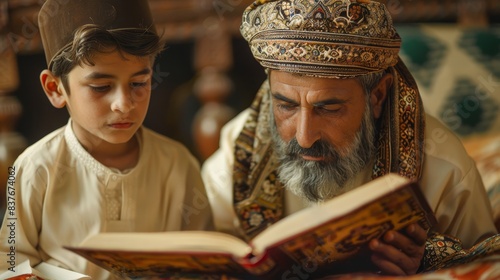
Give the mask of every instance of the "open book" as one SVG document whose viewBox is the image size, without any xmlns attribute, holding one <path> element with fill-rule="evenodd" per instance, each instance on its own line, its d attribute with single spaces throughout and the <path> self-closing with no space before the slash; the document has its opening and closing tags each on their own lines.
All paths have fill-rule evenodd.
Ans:
<svg viewBox="0 0 500 280">
<path fill-rule="evenodd" d="M 16 263 L 16 271 L 14 272 L 8 270 L 5 272 L 0 274 L 0 279 L 13 280 L 33 280 L 37 279 L 46 280 L 58 279 L 73 280 L 89 280 L 92 278 L 90 276 L 78 273 L 43 262 L 37 265 L 33 269 L 30 265 L 30 260 L 25 260 L 19 263 Z"/>
<path fill-rule="evenodd" d="M 65 247 L 108 270 L 123 277 L 166 277 L 174 275 L 222 274 L 247 279 L 287 279 L 299 273 L 310 275 L 319 275 L 324 272 L 333 273 L 345 273 L 352 269 L 358 271 L 364 263 L 369 263 L 367 245 L 370 240 L 379 237 L 389 230 L 399 230 L 412 223 L 418 222 L 425 229 L 430 229 L 436 222 L 434 215 L 416 183 L 395 174 L 388 174 L 326 202 L 300 211 L 283 219 L 267 228 L 248 243 L 230 235 L 217 232 L 194 231 L 153 233 L 103 233 L 90 237 L 78 247 Z"/>
</svg>

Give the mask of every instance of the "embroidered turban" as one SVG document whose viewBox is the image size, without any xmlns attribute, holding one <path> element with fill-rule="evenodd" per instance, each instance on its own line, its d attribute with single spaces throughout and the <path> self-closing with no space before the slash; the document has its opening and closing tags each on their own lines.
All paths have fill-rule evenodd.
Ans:
<svg viewBox="0 0 500 280">
<path fill-rule="evenodd" d="M 74 31 L 79 27 L 86 24 L 96 24 L 110 30 L 115 29 L 148 29 L 155 33 L 152 17 L 147 0 L 47 0 L 41 8 L 39 12 L 38 23 L 44 50 L 48 67 L 51 68 L 53 59 L 67 47 L 71 44 L 74 35 Z"/>
<path fill-rule="evenodd" d="M 397 64 L 401 40 L 394 27 L 389 13 L 383 4 L 368 0 L 267 0 L 259 0 L 250 5 L 244 12 L 240 29 L 242 35 L 248 42 L 254 56 L 264 68 L 300 73 L 313 76 L 346 78 L 381 71 Z"/>
</svg>

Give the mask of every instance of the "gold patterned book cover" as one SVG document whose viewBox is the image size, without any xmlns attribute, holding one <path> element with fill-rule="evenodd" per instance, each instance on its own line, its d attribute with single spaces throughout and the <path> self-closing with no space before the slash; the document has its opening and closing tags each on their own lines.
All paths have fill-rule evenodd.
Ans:
<svg viewBox="0 0 500 280">
<path fill-rule="evenodd" d="M 389 230 L 399 230 L 412 223 L 418 222 L 426 229 L 432 228 L 436 222 L 435 218 L 417 183 L 395 174 L 388 174 L 324 203 L 304 209 L 279 221 L 262 232 L 248 243 L 233 236 L 224 233 L 203 231 L 185 231 L 154 233 L 103 233 L 90 237 L 79 246 L 66 248 L 86 258 L 90 261 L 122 277 L 172 277 L 179 274 L 184 278 L 215 275 L 223 275 L 246 279 L 291 279 L 299 273 L 310 275 L 345 273 L 360 270 L 367 256 L 367 244 L 371 239 L 379 237 Z"/>
</svg>

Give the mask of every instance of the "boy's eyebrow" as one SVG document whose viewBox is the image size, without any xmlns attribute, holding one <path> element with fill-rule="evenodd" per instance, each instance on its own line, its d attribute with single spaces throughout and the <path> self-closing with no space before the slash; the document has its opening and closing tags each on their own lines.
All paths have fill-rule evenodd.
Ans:
<svg viewBox="0 0 500 280">
<path fill-rule="evenodd" d="M 311 105 L 319 107 L 328 105 L 339 104 L 343 104 L 347 102 L 348 101 L 338 98 L 332 98 L 317 102 Z M 293 100 L 286 97 L 279 93 L 272 93 L 273 98 L 289 103 L 295 104 L 299 104 L 297 102 Z"/>
<path fill-rule="evenodd" d="M 133 74 L 132 76 L 137 76 L 150 74 L 151 72 L 151 68 L 144 68 L 144 69 Z"/>
<path fill-rule="evenodd" d="M 89 80 L 98 79 L 111 78 L 115 78 L 115 76 L 114 75 L 98 72 L 93 72 L 86 76 L 85 75 L 85 79 Z M 133 74 L 132 73 L 132 77 L 150 74 L 151 73 L 151 69 L 149 68 L 145 68 L 141 70 Z"/>
</svg>

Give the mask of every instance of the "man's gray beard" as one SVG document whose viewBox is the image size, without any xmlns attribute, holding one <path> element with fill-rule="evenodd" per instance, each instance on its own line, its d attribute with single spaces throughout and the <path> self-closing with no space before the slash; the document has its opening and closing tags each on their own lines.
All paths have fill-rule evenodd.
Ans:
<svg viewBox="0 0 500 280">
<path fill-rule="evenodd" d="M 364 114 L 361 126 L 351 144 L 345 148 L 336 149 L 324 141 L 320 140 L 316 142 L 309 148 L 304 149 L 300 146 L 295 138 L 288 143 L 284 142 L 277 132 L 276 125 L 273 116 L 271 119 L 271 131 L 274 143 L 275 153 L 280 163 L 278 170 L 278 175 L 280 180 L 286 188 L 296 195 L 310 202 L 316 202 L 325 201 L 348 191 L 356 186 L 347 183 L 357 175 L 370 161 L 374 154 L 375 146 L 375 124 L 369 103 L 367 109 Z M 326 160 L 320 161 L 310 161 L 302 159 L 302 155 L 317 156 L 324 156 Z"/>
</svg>

